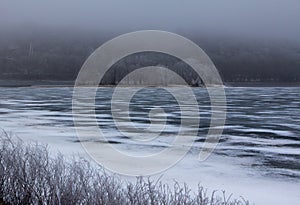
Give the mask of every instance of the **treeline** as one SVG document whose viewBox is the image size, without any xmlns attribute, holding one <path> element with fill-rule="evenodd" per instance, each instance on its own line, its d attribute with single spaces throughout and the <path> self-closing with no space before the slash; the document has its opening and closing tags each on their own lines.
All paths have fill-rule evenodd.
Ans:
<svg viewBox="0 0 300 205">
<path fill-rule="evenodd" d="M 37 80 L 74 80 L 84 62 L 91 53 L 102 44 L 108 40 L 118 35 L 120 33 L 88 32 L 66 31 L 36 31 L 24 33 L 19 33 L 15 32 L 11 33 L 2 31 L 0 39 L 0 79 Z M 300 42 L 281 41 L 277 40 L 271 41 L 236 38 L 215 36 L 216 37 L 201 37 L 194 32 L 190 38 L 206 51 L 215 64 L 224 82 L 259 82 L 282 83 L 300 83 Z M 172 57 L 163 55 L 142 53 L 130 56 L 116 63 L 111 69 L 103 82 L 113 84 L 118 82 L 125 72 L 133 70 L 140 67 L 147 66 L 163 65 L 181 73 L 186 78 L 195 84 L 201 83 L 190 69 L 182 69 L 181 66 L 185 66 L 176 59 Z"/>
</svg>

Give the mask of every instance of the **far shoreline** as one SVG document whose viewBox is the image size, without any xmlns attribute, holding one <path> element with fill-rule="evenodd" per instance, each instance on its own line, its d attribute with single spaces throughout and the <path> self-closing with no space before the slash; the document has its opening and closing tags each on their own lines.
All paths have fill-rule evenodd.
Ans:
<svg viewBox="0 0 300 205">
<path fill-rule="evenodd" d="M 0 87 L 3 88 L 11 88 L 32 87 L 74 87 L 75 81 L 52 80 L 6 80 L 0 79 Z M 289 83 L 287 82 L 275 82 L 277 83 L 271 82 L 224 82 L 224 87 L 300 87 L 300 82 Z M 160 86 L 143 85 L 141 86 L 158 87 L 176 87 L 177 85 L 164 85 Z M 120 85 L 123 87 L 139 87 L 139 85 Z M 115 85 L 101 85 L 98 87 L 115 87 Z M 206 86 L 197 86 L 193 88 L 197 87 L 202 88 Z M 81 87 L 89 87 L 88 85 L 84 85 Z M 177 86 L 185 86 L 183 85 L 179 85 Z"/>
</svg>

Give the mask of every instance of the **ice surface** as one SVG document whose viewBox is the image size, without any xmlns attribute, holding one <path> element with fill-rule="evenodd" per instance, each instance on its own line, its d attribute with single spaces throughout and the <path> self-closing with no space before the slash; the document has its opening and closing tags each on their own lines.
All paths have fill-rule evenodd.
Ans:
<svg viewBox="0 0 300 205">
<path fill-rule="evenodd" d="M 211 112 L 208 95 L 203 88 L 194 88 L 200 107 L 200 127 L 182 127 L 187 130 L 199 129 L 199 133 L 191 150 L 182 161 L 170 169 L 163 173 L 163 180 L 171 183 L 175 180 L 188 183 L 191 187 L 195 188 L 199 182 L 210 190 L 224 190 L 228 193 L 234 193 L 235 197 L 243 196 L 256 204 L 300 204 L 300 101 L 300 88 L 226 88 L 228 107 L 227 120 L 220 143 L 207 161 L 201 162 L 197 160 L 208 130 Z M 72 89 L 68 88 L 0 88 L 1 97 L 0 102 L 0 127 L 6 131 L 11 132 L 26 141 L 34 140 L 49 144 L 52 153 L 61 152 L 66 155 L 77 154 L 87 156 L 77 137 L 73 122 L 72 107 L 71 108 Z M 148 91 L 143 91 L 140 97 L 136 96 L 132 103 L 132 121 L 137 124 L 139 128 L 147 128 L 149 121 L 148 117 L 149 111 L 156 106 L 160 106 L 166 109 L 168 122 L 166 128 L 159 138 L 147 143 L 143 143 L 126 138 L 120 134 L 114 124 L 110 110 L 111 88 L 102 88 L 97 99 L 97 118 L 99 126 L 107 138 L 118 149 L 135 154 L 146 155 L 169 147 L 180 126 L 180 111 L 173 98 L 165 94 L 159 95 L 154 88 L 148 93 L 154 95 L 144 99 Z M 90 120 L 83 110 L 81 117 L 86 127 L 90 126 Z M 97 141 L 97 136 L 91 136 L 91 139 L 100 144 L 105 142 Z M 223 127 L 214 127 L 214 129 L 222 129 Z"/>
</svg>

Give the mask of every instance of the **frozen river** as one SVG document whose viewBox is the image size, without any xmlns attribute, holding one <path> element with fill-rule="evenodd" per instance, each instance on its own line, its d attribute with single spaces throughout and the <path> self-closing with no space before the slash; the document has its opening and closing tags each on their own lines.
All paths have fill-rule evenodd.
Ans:
<svg viewBox="0 0 300 205">
<path fill-rule="evenodd" d="M 209 98 L 205 88 L 193 88 L 199 104 L 200 125 L 198 129 L 198 135 L 194 144 L 187 156 L 175 166 L 163 173 L 163 180 L 170 181 L 174 179 L 180 182 L 186 182 L 193 188 L 199 182 L 210 190 L 225 190 L 229 193 L 234 193 L 235 197 L 243 196 L 256 204 L 300 204 L 300 88 L 226 88 L 227 106 L 227 119 L 220 142 L 209 159 L 204 162 L 199 162 L 197 158 L 202 146 L 209 127 L 211 113 Z M 74 126 L 72 112 L 72 88 L 65 87 L 57 88 L 28 88 L 0 88 L 0 128 L 12 133 L 25 140 L 36 140 L 40 142 L 49 144 L 51 151 L 59 151 L 67 155 L 85 153 L 78 140 Z M 131 120 L 141 127 L 147 126 L 149 122 L 148 116 L 150 108 L 157 107 L 162 107 L 167 114 L 167 125 L 159 140 L 146 144 L 133 143 L 118 132 L 111 115 L 111 99 L 113 88 L 100 88 L 97 93 L 96 106 L 96 112 L 99 126 L 111 143 L 118 148 L 147 154 L 167 147 L 173 135 L 177 134 L 180 123 L 180 118 L 178 105 L 173 97 L 162 89 L 156 88 L 143 89 L 135 95 L 131 102 Z M 102 142 L 98 142 L 100 147 Z"/>
</svg>

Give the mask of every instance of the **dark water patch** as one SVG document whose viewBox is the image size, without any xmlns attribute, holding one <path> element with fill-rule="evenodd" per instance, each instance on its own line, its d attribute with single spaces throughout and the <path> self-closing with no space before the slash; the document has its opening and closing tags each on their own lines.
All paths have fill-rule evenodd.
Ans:
<svg viewBox="0 0 300 205">
<path fill-rule="evenodd" d="M 294 161 L 296 160 L 280 159 L 267 158 L 263 160 L 262 164 L 265 166 L 275 168 L 287 169 L 300 171 L 300 162 Z"/>
<path fill-rule="evenodd" d="M 215 142 L 216 140 L 216 138 L 204 137 L 206 138 L 199 138 L 194 141 L 197 142 L 202 142 L 202 143 L 206 141 L 207 142 Z M 221 143 L 228 141 L 228 138 L 225 138 L 223 137 L 219 139 L 218 142 Z"/>
<path fill-rule="evenodd" d="M 105 143 L 114 144 L 122 144 L 122 142 L 111 140 L 91 140 L 93 139 L 89 140 L 82 140 L 76 139 L 78 140 L 72 140 L 72 142 L 77 143 L 82 143 L 91 142 L 98 143 L 107 144 Z"/>
<path fill-rule="evenodd" d="M 122 142 L 111 140 L 97 140 L 93 142 L 105 144 L 107 143 L 110 144 L 122 144 Z"/>
<path fill-rule="evenodd" d="M 243 141 L 244 142 L 230 142 L 230 145 L 233 146 L 248 147 L 252 147 L 253 146 L 258 147 L 263 146 L 265 145 L 261 145 L 257 143 L 255 143 Z"/>
<path fill-rule="evenodd" d="M 255 156 L 256 155 L 250 154 L 238 154 L 235 156 L 242 158 L 251 158 Z"/>
<path fill-rule="evenodd" d="M 285 140 L 293 139 L 294 141 L 295 137 L 294 135 L 284 135 L 271 132 L 263 131 L 265 132 L 257 131 L 252 131 L 242 130 L 240 131 L 224 131 L 224 134 L 234 135 L 238 136 L 242 136 L 261 139 L 269 139 L 273 140 L 280 139 L 287 139 Z"/>
<path fill-rule="evenodd" d="M 277 144 L 271 145 L 269 146 L 284 148 L 296 148 L 300 149 L 300 144 L 291 143 L 287 143 L 285 144 Z"/>
</svg>

